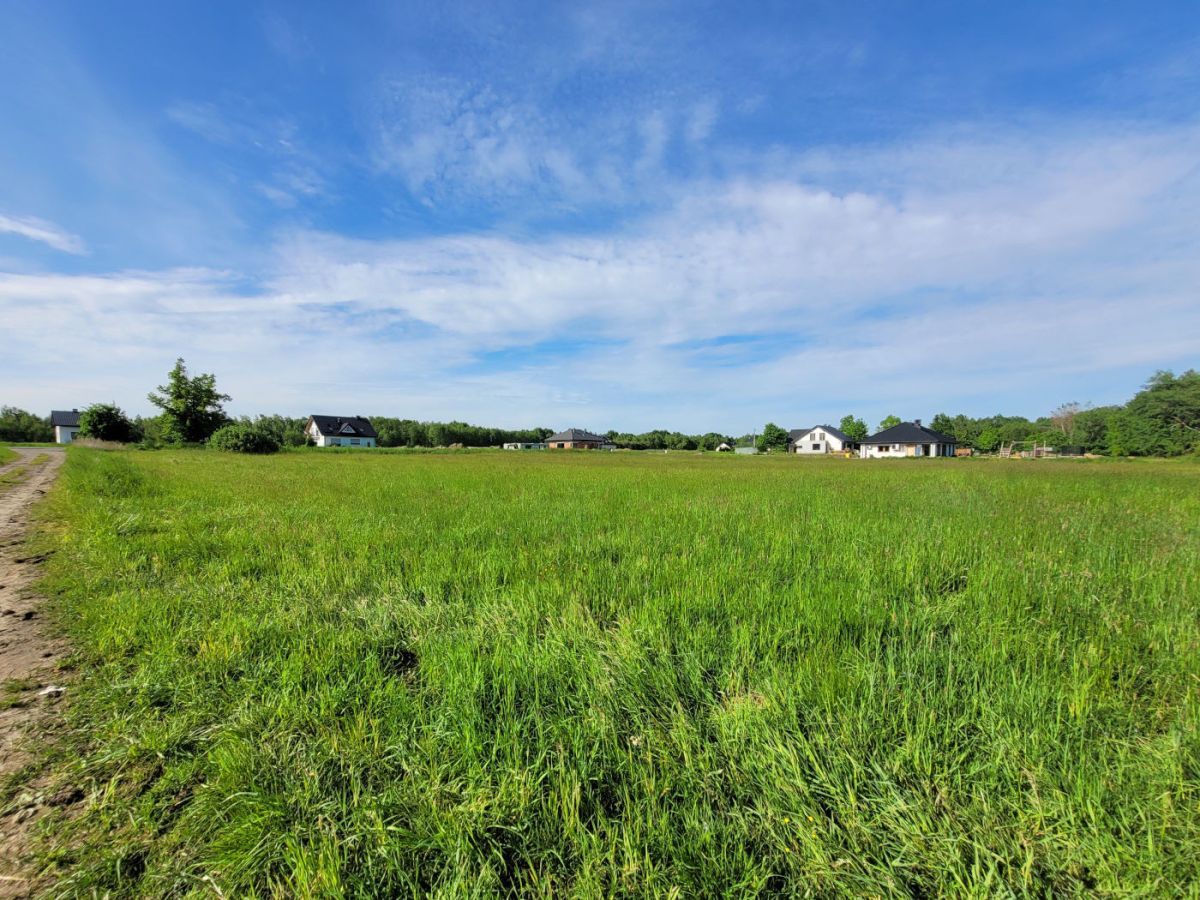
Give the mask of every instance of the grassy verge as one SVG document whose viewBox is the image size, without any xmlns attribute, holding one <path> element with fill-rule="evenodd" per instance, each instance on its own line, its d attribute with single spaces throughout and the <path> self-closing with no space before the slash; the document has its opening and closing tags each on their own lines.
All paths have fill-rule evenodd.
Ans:
<svg viewBox="0 0 1200 900">
<path fill-rule="evenodd" d="M 164 895 L 218 889 L 226 895 L 605 894 L 704 896 L 811 892 L 823 896 L 1184 892 L 1200 878 L 1200 501 L 1195 463 L 1155 466 L 826 461 L 625 454 L 287 454 L 259 460 L 205 452 L 101 453 L 71 453 L 51 512 L 62 529 L 46 586 L 77 648 L 83 677 L 70 708 L 74 777 L 91 787 L 86 813 L 56 825 L 46 852 L 65 893 Z"/>
<path fill-rule="evenodd" d="M 14 451 L 8 445 L 0 444 L 0 465 L 7 464 L 19 458 L 19 455 Z"/>
</svg>

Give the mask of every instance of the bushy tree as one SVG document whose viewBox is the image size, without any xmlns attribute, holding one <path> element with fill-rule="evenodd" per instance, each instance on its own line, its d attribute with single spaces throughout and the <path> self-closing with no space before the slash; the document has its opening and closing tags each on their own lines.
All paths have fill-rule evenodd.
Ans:
<svg viewBox="0 0 1200 900">
<path fill-rule="evenodd" d="M 789 441 L 788 432 L 774 423 L 767 423 L 757 441 L 757 449 L 761 452 L 782 451 L 786 452 Z"/>
<path fill-rule="evenodd" d="M 1171 456 L 1200 451 L 1200 372 L 1190 370 L 1177 377 L 1170 371 L 1157 372 L 1123 410 L 1110 419 L 1110 436 L 1113 452 L 1125 455 L 1160 455 Z"/>
<path fill-rule="evenodd" d="M 54 433 L 48 417 L 44 418 L 13 406 L 2 406 L 0 410 L 0 441 L 13 442 L 51 442 L 54 438 Z"/>
<path fill-rule="evenodd" d="M 854 417 L 853 415 L 846 415 L 840 420 L 839 430 L 852 440 L 857 441 L 865 440 L 869 435 L 867 427 L 863 419 Z"/>
<path fill-rule="evenodd" d="M 733 444 L 732 439 L 724 435 L 712 431 L 701 436 L 697 440 L 697 446 L 701 449 L 708 451 L 714 451 L 723 443 Z"/>
<path fill-rule="evenodd" d="M 1107 407 L 1086 409 L 1079 414 L 1075 421 L 1075 442 L 1085 453 L 1106 454 L 1110 452 L 1109 423 L 1112 417 L 1119 411 L 1119 407 Z"/>
<path fill-rule="evenodd" d="M 251 423 L 256 428 L 272 436 L 280 446 L 303 446 L 306 442 L 304 428 L 307 418 L 290 417 L 279 415 L 259 415 Z M 243 423 L 252 421 L 244 418 Z"/>
<path fill-rule="evenodd" d="M 167 384 L 159 386 L 158 391 L 148 394 L 148 399 L 163 411 L 161 415 L 163 439 L 173 443 L 197 443 L 206 441 L 227 419 L 221 403 L 231 400 L 230 396 L 216 391 L 215 375 L 202 373 L 190 378 L 184 360 L 180 357 L 169 374 Z"/>
<path fill-rule="evenodd" d="M 208 442 L 210 448 L 223 451 L 256 454 L 266 454 L 278 452 L 281 446 L 279 441 L 269 430 L 248 422 L 239 422 L 221 426 L 211 436 Z"/>
<path fill-rule="evenodd" d="M 947 435 L 955 435 L 954 427 L 955 423 L 952 417 L 944 413 L 938 413 L 933 418 L 930 424 L 930 428 L 936 432 Z"/>
<path fill-rule="evenodd" d="M 882 431 L 895 426 L 901 424 L 901 419 L 894 415 L 887 415 L 880 423 L 878 427 L 878 431 Z"/>
<path fill-rule="evenodd" d="M 1000 444 L 1000 436 L 996 429 L 991 427 L 987 427 L 980 432 L 974 443 L 974 448 L 982 452 L 994 452 Z"/>
<path fill-rule="evenodd" d="M 114 404 L 93 404 L 85 409 L 80 415 L 79 424 L 79 436 L 100 440 L 126 443 L 138 440 L 139 435 L 135 425 L 123 411 Z"/>
</svg>

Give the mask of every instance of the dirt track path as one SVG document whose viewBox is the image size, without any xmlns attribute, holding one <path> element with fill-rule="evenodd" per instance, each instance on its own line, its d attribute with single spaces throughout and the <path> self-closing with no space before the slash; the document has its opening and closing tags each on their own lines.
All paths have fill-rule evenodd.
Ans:
<svg viewBox="0 0 1200 900">
<path fill-rule="evenodd" d="M 56 660 L 64 648 L 47 636 L 41 612 L 41 600 L 30 587 L 38 576 L 41 557 L 31 555 L 25 544 L 32 506 L 47 492 L 66 456 L 62 449 L 45 448 L 16 449 L 22 458 L 0 468 L 0 476 L 24 470 L 16 484 L 0 483 L 0 787 L 35 758 L 26 746 L 30 735 L 42 732 L 54 722 L 55 706 L 63 689 L 54 681 Z M 17 792 L 11 801 L 0 804 L 0 900 L 30 896 L 36 887 L 27 877 L 26 859 L 36 823 L 47 807 L 60 798 L 46 798 L 41 792 L 45 785 L 36 780 Z M 44 456 L 49 458 L 35 465 L 34 460 Z"/>
</svg>

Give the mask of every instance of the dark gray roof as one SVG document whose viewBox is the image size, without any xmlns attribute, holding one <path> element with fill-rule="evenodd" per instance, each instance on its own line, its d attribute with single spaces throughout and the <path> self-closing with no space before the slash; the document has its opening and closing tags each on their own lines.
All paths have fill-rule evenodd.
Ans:
<svg viewBox="0 0 1200 900">
<path fill-rule="evenodd" d="M 940 443 L 955 444 L 957 439 L 952 436 L 941 434 L 923 426 L 916 422 L 904 422 L 890 428 L 883 430 L 861 442 L 865 444 L 890 444 L 894 443 L 907 444 Z"/>
<path fill-rule="evenodd" d="M 549 442 L 595 442 L 608 443 L 608 438 L 602 435 L 594 434 L 582 429 L 572 428 L 553 435 L 545 440 Z"/>
<path fill-rule="evenodd" d="M 309 420 L 316 425 L 322 435 L 329 436 L 337 436 L 344 435 L 358 437 L 377 438 L 377 432 L 367 418 L 359 416 L 350 417 L 338 416 L 312 415 Z M 344 431 L 348 425 L 352 432 Z"/>
<path fill-rule="evenodd" d="M 789 432 L 789 439 L 794 442 L 815 430 L 819 428 L 831 436 L 842 442 L 854 442 L 854 440 L 836 428 L 826 425 L 819 425 L 806 429 L 794 429 Z"/>
<path fill-rule="evenodd" d="M 71 428 L 79 426 L 80 412 L 76 409 L 67 411 L 57 410 L 52 411 L 50 418 L 52 427 L 66 427 Z"/>
</svg>

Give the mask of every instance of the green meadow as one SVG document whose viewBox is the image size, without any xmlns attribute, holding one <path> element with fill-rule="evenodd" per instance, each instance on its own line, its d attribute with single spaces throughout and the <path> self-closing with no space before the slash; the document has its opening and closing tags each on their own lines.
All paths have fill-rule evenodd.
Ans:
<svg viewBox="0 0 1200 900">
<path fill-rule="evenodd" d="M 293 452 L 259 459 L 207 451 L 103 452 L 74 448 L 47 506 L 42 541 L 54 551 L 43 587 L 77 651 L 56 775 L 84 788 L 87 800 L 43 829 L 42 858 L 64 894 L 254 896 L 709 896 L 1170 895 L 1200 891 L 1200 463 L 970 460 L 860 461 L 678 454 Z"/>
</svg>

